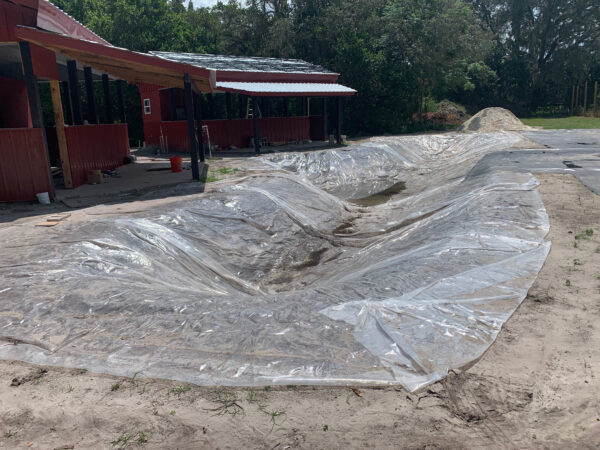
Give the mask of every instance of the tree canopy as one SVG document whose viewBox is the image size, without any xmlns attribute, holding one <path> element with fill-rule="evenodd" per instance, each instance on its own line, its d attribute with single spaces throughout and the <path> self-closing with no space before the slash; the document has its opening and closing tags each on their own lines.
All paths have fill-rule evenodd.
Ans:
<svg viewBox="0 0 600 450">
<path fill-rule="evenodd" d="M 600 75 L 600 0 L 248 0 L 243 4 L 234 0 L 219 3 L 211 8 L 197 8 L 180 0 L 52 0 L 60 7 L 113 44 L 139 51 L 162 50 L 304 59 L 340 73 L 340 81 L 357 89 L 359 93 L 345 104 L 347 132 L 354 134 L 394 133 L 409 129 L 411 116 L 422 109 L 425 101 L 448 99 L 460 102 L 472 111 L 491 105 L 505 106 L 520 114 L 529 114 L 546 105 L 569 102 L 570 86 Z"/>
</svg>

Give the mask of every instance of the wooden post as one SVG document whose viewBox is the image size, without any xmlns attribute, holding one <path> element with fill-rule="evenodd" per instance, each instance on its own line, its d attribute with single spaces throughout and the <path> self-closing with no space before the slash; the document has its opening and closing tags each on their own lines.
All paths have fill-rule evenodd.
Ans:
<svg viewBox="0 0 600 450">
<path fill-rule="evenodd" d="M 202 108 L 201 95 L 194 93 L 194 105 L 195 119 L 197 128 L 198 146 L 198 150 L 200 162 L 205 162 L 205 151 L 203 141 L 202 115 Z"/>
<path fill-rule="evenodd" d="M 62 92 L 62 98 L 64 98 L 65 112 L 65 123 L 73 124 L 72 106 L 71 104 L 69 88 L 69 83 L 66 81 L 61 82 Z"/>
<path fill-rule="evenodd" d="M 43 120 L 43 116 L 37 78 L 34 72 L 30 46 L 29 42 L 20 41 L 19 45 L 24 79 L 26 86 L 33 128 L 40 128 L 42 133 L 46 159 L 48 170 L 50 196 L 54 199 L 54 188 L 52 178 L 50 160 L 46 133 Z"/>
<path fill-rule="evenodd" d="M 123 94 L 122 87 L 122 80 L 117 80 L 116 85 L 117 89 L 118 107 L 119 112 L 119 116 L 121 123 L 125 124 L 126 122 L 126 116 L 125 111 Z"/>
<path fill-rule="evenodd" d="M 587 109 L 587 102 L 588 86 L 588 82 L 586 79 L 584 90 L 584 104 L 583 108 L 584 116 Z"/>
<path fill-rule="evenodd" d="M 73 60 L 68 60 L 67 65 L 69 81 L 71 103 L 72 107 L 73 119 L 73 125 L 82 125 L 83 123 L 81 108 L 78 74 L 76 62 Z"/>
<path fill-rule="evenodd" d="M 170 88 L 169 91 L 169 96 L 170 116 L 170 120 L 173 121 L 177 120 L 177 116 L 176 112 L 175 101 L 174 88 Z"/>
<path fill-rule="evenodd" d="M 227 92 L 226 91 L 225 97 L 226 95 L 226 103 L 227 119 L 230 120 L 232 119 L 232 106 L 231 93 Z"/>
<path fill-rule="evenodd" d="M 306 106 L 307 106 L 305 97 L 299 97 L 299 99 L 301 107 L 301 111 L 300 116 L 306 116 L 307 111 Z"/>
<path fill-rule="evenodd" d="M 241 94 L 237 94 L 238 99 L 239 117 L 241 119 L 245 118 L 246 110 L 246 104 L 245 97 Z"/>
<path fill-rule="evenodd" d="M 257 109 L 258 104 L 258 100 L 257 96 L 252 98 L 253 108 L 253 117 L 254 139 L 254 144 L 255 154 L 260 154 L 261 149 L 260 148 L 260 131 L 259 122 L 258 107 Z"/>
<path fill-rule="evenodd" d="M 570 115 L 573 116 L 574 114 L 575 96 L 575 85 L 573 85 L 572 88 L 571 105 L 570 111 Z"/>
<path fill-rule="evenodd" d="M 107 74 L 103 74 L 102 79 L 104 95 L 104 101 L 105 111 L 107 123 L 111 124 L 115 122 L 114 121 L 112 111 L 112 104 L 110 92 L 110 83 L 109 78 Z"/>
<path fill-rule="evenodd" d="M 84 79 L 85 83 L 87 100 L 88 118 L 88 123 L 93 124 L 98 124 L 94 94 L 94 88 L 93 84 L 92 71 L 91 67 L 86 66 L 84 69 Z"/>
<path fill-rule="evenodd" d="M 594 94 L 593 105 L 593 109 L 594 117 L 597 113 L 597 109 L 598 93 L 598 81 L 595 81 L 594 86 Z"/>
<path fill-rule="evenodd" d="M 184 98 L 187 122 L 188 126 L 189 150 L 191 158 L 192 170 L 192 178 L 195 180 L 200 180 L 198 160 L 196 140 L 193 99 L 192 90 L 189 74 L 185 73 L 184 76 Z"/>
<path fill-rule="evenodd" d="M 66 137 L 61 95 L 58 81 L 54 80 L 50 80 L 50 90 L 53 107 L 58 145 L 62 168 L 64 184 L 66 188 L 73 188 L 69 157 Z"/>
<path fill-rule="evenodd" d="M 342 124 L 342 112 L 343 108 L 342 101 L 342 97 L 338 97 L 337 100 L 337 120 L 336 141 L 338 145 L 342 144 L 341 132 Z"/>
</svg>

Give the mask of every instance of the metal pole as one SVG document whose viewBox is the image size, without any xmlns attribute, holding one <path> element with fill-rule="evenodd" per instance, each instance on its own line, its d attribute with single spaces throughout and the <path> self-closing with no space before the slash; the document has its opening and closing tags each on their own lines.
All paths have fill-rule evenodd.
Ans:
<svg viewBox="0 0 600 450">
<path fill-rule="evenodd" d="M 123 94 L 122 85 L 122 80 L 117 80 L 116 84 L 117 90 L 118 106 L 121 123 L 125 124 L 126 122 L 126 116 L 125 111 Z"/>
<path fill-rule="evenodd" d="M 258 98 L 253 96 L 252 101 L 254 107 L 253 110 L 253 115 L 254 137 L 254 144 L 255 154 L 260 154 L 261 149 L 260 148 L 260 135 L 259 118 L 257 106 L 258 104 Z"/>
<path fill-rule="evenodd" d="M 94 89 L 92 75 L 92 71 L 91 67 L 86 66 L 84 69 L 84 76 L 86 89 L 87 99 L 88 119 L 88 123 L 98 124 L 94 94 Z"/>
<path fill-rule="evenodd" d="M 82 125 L 83 123 L 82 115 L 81 110 L 81 105 L 79 83 L 77 67 L 75 60 L 68 60 L 67 63 L 68 74 L 70 91 L 71 95 L 70 95 L 72 107 L 73 117 L 73 125 Z"/>
<path fill-rule="evenodd" d="M 192 178 L 195 180 L 200 180 L 197 150 L 194 117 L 194 110 L 192 90 L 189 74 L 185 73 L 184 76 L 184 97 L 187 121 L 188 127 L 189 149 L 191 157 L 192 169 Z"/>
<path fill-rule="evenodd" d="M 102 79 L 104 94 L 104 102 L 106 118 L 107 123 L 111 124 L 115 122 L 114 121 L 112 111 L 112 104 L 110 92 L 110 83 L 109 78 L 107 74 L 103 74 Z"/>
<path fill-rule="evenodd" d="M 194 94 L 194 106 L 196 125 L 197 127 L 198 145 L 199 158 L 201 162 L 205 162 L 205 152 L 203 140 L 203 130 L 201 109 L 201 96 L 198 94 Z"/>
<path fill-rule="evenodd" d="M 342 144 L 341 132 L 342 124 L 342 112 L 343 108 L 342 101 L 342 97 L 338 97 L 337 100 L 337 120 L 336 141 L 338 145 Z"/>
</svg>

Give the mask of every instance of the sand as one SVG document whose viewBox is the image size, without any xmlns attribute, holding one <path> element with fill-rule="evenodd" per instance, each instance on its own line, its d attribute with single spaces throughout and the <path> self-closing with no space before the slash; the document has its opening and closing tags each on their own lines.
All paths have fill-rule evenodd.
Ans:
<svg viewBox="0 0 600 450">
<path fill-rule="evenodd" d="M 245 448 L 289 449 L 288 448 L 595 448 L 600 441 L 600 281 L 600 199 L 570 175 L 539 175 L 540 189 L 550 217 L 552 248 L 548 259 L 525 301 L 505 326 L 493 347 L 476 363 L 466 370 L 451 373 L 446 379 L 414 395 L 400 388 L 320 388 L 293 386 L 268 389 L 232 389 L 202 388 L 169 381 L 147 379 L 141 374 L 132 380 L 67 369 L 43 368 L 18 362 L 0 361 L 0 448 L 144 448 L 148 449 Z M 594 229 L 593 235 L 585 234 L 585 229 Z"/>
<path fill-rule="evenodd" d="M 515 131 L 531 129 L 532 128 L 523 124 L 513 113 L 506 109 L 497 107 L 490 107 L 482 110 L 461 125 L 457 131 L 473 132 L 477 132 L 481 133 L 499 131 Z"/>
</svg>

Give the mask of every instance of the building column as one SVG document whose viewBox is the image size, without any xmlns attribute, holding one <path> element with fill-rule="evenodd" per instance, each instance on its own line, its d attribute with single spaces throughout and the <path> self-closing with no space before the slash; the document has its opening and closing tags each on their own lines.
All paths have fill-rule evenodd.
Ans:
<svg viewBox="0 0 600 450">
<path fill-rule="evenodd" d="M 50 89 L 53 108 L 58 145 L 65 188 L 73 188 L 73 184 L 72 179 L 68 149 L 65 128 L 65 126 L 59 82 L 55 80 L 50 80 Z"/>
<path fill-rule="evenodd" d="M 73 119 L 72 108 L 69 89 L 69 85 L 68 81 L 61 82 L 62 93 L 62 97 L 64 100 L 65 110 L 64 108 L 65 116 L 65 123 L 73 124 Z"/>
<path fill-rule="evenodd" d="M 253 109 L 253 117 L 254 139 L 254 144 L 255 154 L 260 154 L 260 133 L 259 120 L 258 107 L 257 109 L 258 103 L 258 97 L 252 97 Z"/>
<path fill-rule="evenodd" d="M 195 93 L 193 97 L 194 97 L 194 105 L 195 119 L 197 128 L 198 144 L 198 150 L 200 162 L 205 162 L 205 151 L 203 141 L 203 135 L 202 112 L 202 107 L 201 96 Z"/>
<path fill-rule="evenodd" d="M 192 179 L 199 181 L 200 179 L 196 139 L 194 113 L 194 106 L 191 82 L 190 79 L 189 74 L 185 73 L 184 76 L 184 98 L 187 123 L 188 127 L 189 149 L 191 158 L 192 172 Z"/>
<path fill-rule="evenodd" d="M 92 75 L 92 71 L 91 67 L 86 66 L 84 69 L 84 78 L 86 90 L 87 103 L 88 115 L 88 123 L 93 124 L 97 124 L 98 122 L 95 102 L 93 80 Z"/>
<path fill-rule="evenodd" d="M 71 101 L 73 117 L 73 125 L 82 125 L 83 121 L 82 117 L 78 74 L 76 62 L 73 60 L 68 60 L 67 64 Z"/>
<path fill-rule="evenodd" d="M 337 120 L 336 141 L 338 145 L 342 144 L 341 134 L 342 122 L 342 109 L 343 111 L 342 97 L 338 97 L 337 100 Z"/>
<path fill-rule="evenodd" d="M 226 92 L 225 94 L 226 98 L 226 103 L 227 119 L 230 120 L 232 119 L 232 103 L 231 94 L 230 92 Z"/>
<path fill-rule="evenodd" d="M 49 191 L 50 196 L 54 199 L 54 188 L 52 178 L 47 139 L 43 118 L 38 82 L 37 78 L 33 70 L 33 64 L 31 56 L 31 50 L 29 42 L 21 41 L 19 43 L 24 79 L 26 86 L 32 122 L 32 127 L 41 129 L 48 173 Z"/>
<path fill-rule="evenodd" d="M 126 116 L 125 111 L 123 94 L 122 87 L 122 80 L 117 80 L 116 85 L 117 89 L 118 107 L 119 112 L 119 116 L 121 123 L 125 124 L 126 122 Z"/>
<path fill-rule="evenodd" d="M 112 124 L 114 123 L 113 115 L 112 110 L 112 104 L 110 92 L 110 83 L 109 78 L 107 74 L 103 74 L 102 79 L 104 95 L 104 102 L 106 119 L 107 123 Z"/>
</svg>

